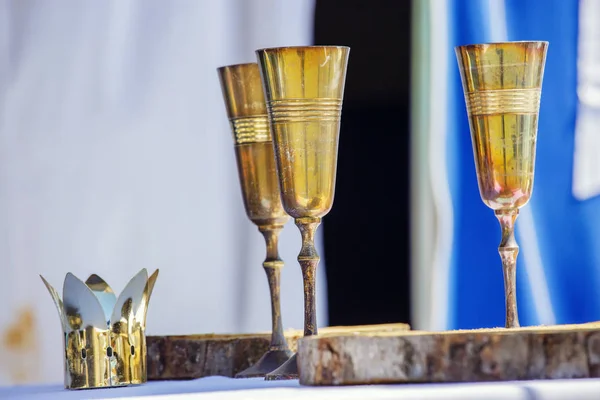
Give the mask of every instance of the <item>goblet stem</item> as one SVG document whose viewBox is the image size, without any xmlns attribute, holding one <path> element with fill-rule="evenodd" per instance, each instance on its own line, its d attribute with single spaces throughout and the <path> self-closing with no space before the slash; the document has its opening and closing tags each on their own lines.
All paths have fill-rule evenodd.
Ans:
<svg viewBox="0 0 600 400">
<path fill-rule="evenodd" d="M 267 275 L 269 285 L 271 302 L 272 324 L 272 330 L 270 350 L 288 350 L 288 346 L 284 336 L 281 312 L 280 299 L 280 274 L 284 264 L 279 256 L 278 247 L 278 238 L 283 226 L 279 225 L 264 225 L 259 227 L 259 231 L 263 234 L 266 244 L 267 254 L 263 266 Z"/>
<path fill-rule="evenodd" d="M 302 270 L 304 290 L 304 336 L 317 335 L 316 308 L 316 269 L 320 260 L 319 256 L 314 245 L 314 238 L 316 230 L 320 224 L 321 218 L 312 217 L 296 218 L 295 222 L 299 229 L 302 237 L 302 245 L 301 250 L 298 256 L 298 261 Z"/>
<path fill-rule="evenodd" d="M 519 212 L 518 208 L 497 210 L 496 209 L 495 214 L 501 224 L 502 234 L 501 242 L 498 249 L 501 257 L 503 270 L 505 291 L 506 311 L 506 328 L 515 328 L 519 326 L 516 297 L 516 263 L 519 250 L 519 247 L 514 236 L 514 225 Z"/>
</svg>

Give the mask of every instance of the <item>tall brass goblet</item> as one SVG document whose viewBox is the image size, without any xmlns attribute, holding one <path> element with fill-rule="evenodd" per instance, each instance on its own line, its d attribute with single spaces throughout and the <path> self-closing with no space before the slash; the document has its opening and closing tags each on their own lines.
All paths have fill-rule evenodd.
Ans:
<svg viewBox="0 0 600 400">
<path fill-rule="evenodd" d="M 302 245 L 298 258 L 302 270 L 304 285 L 304 336 L 317 334 L 315 296 L 315 273 L 320 259 L 314 245 L 315 232 L 323 217 L 329 212 L 333 204 L 336 174 L 338 143 L 342 103 L 349 49 L 348 47 L 316 46 L 277 48 L 258 50 L 257 53 L 273 137 L 282 202 L 286 212 L 294 218 L 302 237 Z M 298 373 L 295 355 L 279 368 L 266 376 L 266 379 L 296 378 Z"/>
<path fill-rule="evenodd" d="M 505 43 L 479 44 L 456 47 L 456 51 L 466 102 L 479 187 L 483 202 L 495 212 L 501 226 L 502 234 L 499 250 L 503 268 L 506 308 L 506 328 L 519 327 L 516 299 L 516 261 L 519 249 L 514 236 L 514 225 L 520 209 L 529 201 L 533 189 L 537 130 L 542 81 L 548 42 L 507 42 Z"/>
<path fill-rule="evenodd" d="M 239 378 L 263 376 L 277 368 L 292 356 L 284 337 L 280 304 L 280 272 L 284 264 L 278 254 L 278 236 L 284 225 L 289 219 L 282 206 L 277 178 L 274 153 L 258 65 L 254 63 L 221 67 L 218 71 L 228 116 L 232 126 L 238 170 L 247 215 L 265 237 L 267 253 L 263 266 L 266 272 L 270 288 L 272 320 L 272 333 L 269 351 L 254 365 L 236 375 Z"/>
</svg>

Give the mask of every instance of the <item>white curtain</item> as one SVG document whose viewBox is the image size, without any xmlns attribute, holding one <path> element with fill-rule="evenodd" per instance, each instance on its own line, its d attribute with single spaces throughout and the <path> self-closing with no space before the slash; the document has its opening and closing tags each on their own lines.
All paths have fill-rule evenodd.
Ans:
<svg viewBox="0 0 600 400">
<path fill-rule="evenodd" d="M 573 178 L 573 195 L 579 200 L 584 201 L 600 195 L 600 164 L 597 153 L 600 149 L 600 137 L 598 133 L 598 127 L 600 123 L 600 75 L 597 70 L 600 63 L 600 26 L 597 22 L 600 17 L 600 2 L 591 0 L 579 0 L 578 58 L 577 63 L 578 72 L 577 87 L 578 103 L 575 137 L 575 148 Z"/>
<path fill-rule="evenodd" d="M 314 2 L 310 0 L 0 0 L 0 282 L 0 384 L 61 381 L 63 373 L 61 329 L 55 308 L 38 275 L 42 274 L 61 292 L 65 273 L 71 271 L 84 280 L 93 271 L 106 279 L 118 293 L 139 268 L 161 269 L 148 314 L 148 334 L 178 334 L 263 331 L 271 329 L 267 282 L 260 264 L 265 256 L 263 239 L 244 214 L 231 139 L 215 68 L 222 65 L 255 61 L 254 48 L 311 44 Z M 282 294 L 284 325 L 296 328 L 303 326 L 301 271 L 296 261 L 301 236 L 291 222 L 282 234 L 281 251 L 287 265 L 283 272 Z M 318 298 L 320 325 L 326 324 L 323 264 L 320 269 Z"/>
</svg>

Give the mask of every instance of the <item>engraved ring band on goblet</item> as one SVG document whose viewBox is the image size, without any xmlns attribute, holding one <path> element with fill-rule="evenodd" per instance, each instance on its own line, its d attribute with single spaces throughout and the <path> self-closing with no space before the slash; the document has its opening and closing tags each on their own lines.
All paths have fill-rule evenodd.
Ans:
<svg viewBox="0 0 600 400">
<path fill-rule="evenodd" d="M 469 121 L 480 195 L 484 203 L 493 210 L 500 224 L 502 233 L 499 249 L 503 269 L 506 307 L 506 328 L 519 327 L 516 298 L 516 262 L 519 249 L 514 234 L 514 226 L 519 211 L 530 199 L 533 187 L 539 109 L 543 76 L 548 42 L 509 42 L 460 46 L 455 49 L 461 75 Z"/>
<path fill-rule="evenodd" d="M 218 72 L 228 117 L 231 123 L 234 138 L 238 172 L 247 216 L 256 225 L 265 238 L 267 253 L 263 266 L 267 275 L 270 290 L 272 314 L 272 331 L 269 351 L 263 355 L 259 361 L 245 370 L 237 374 L 237 378 L 261 377 L 277 368 L 293 355 L 284 338 L 280 302 L 280 274 L 284 264 L 278 254 L 278 235 L 289 218 L 282 206 L 276 171 L 274 152 L 258 65 L 252 63 L 220 67 Z"/>
<path fill-rule="evenodd" d="M 329 212 L 333 204 L 337 162 L 338 142 L 343 94 L 349 51 L 349 47 L 327 46 L 308 46 L 276 48 L 257 50 L 257 54 L 273 138 L 282 201 L 285 211 L 294 218 L 302 237 L 302 245 L 298 258 L 302 270 L 304 287 L 304 336 L 317 334 L 315 279 L 316 269 L 320 259 L 314 245 L 314 236 L 323 216 Z M 272 380 L 299 377 L 295 355 L 276 370 L 266 375 L 266 379 Z"/>
</svg>

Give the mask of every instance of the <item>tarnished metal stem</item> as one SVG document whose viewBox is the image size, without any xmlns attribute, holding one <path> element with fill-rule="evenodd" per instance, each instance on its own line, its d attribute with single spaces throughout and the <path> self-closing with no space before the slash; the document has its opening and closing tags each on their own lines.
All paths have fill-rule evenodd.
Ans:
<svg viewBox="0 0 600 400">
<path fill-rule="evenodd" d="M 304 336 L 317 335 L 316 308 L 316 269 L 320 260 L 314 244 L 314 237 L 317 229 L 321 222 L 321 218 L 306 217 L 304 218 L 296 218 L 295 222 L 299 229 L 302 237 L 302 245 L 301 250 L 298 256 L 298 261 L 302 270 L 304 289 Z"/>
<path fill-rule="evenodd" d="M 501 242 L 498 249 L 502 260 L 502 264 L 504 279 L 506 310 L 506 328 L 514 328 L 519 326 L 516 297 L 516 263 L 519 250 L 519 247 L 514 236 L 514 225 L 519 212 L 517 208 L 507 209 L 496 210 L 495 214 L 499 221 L 502 229 L 502 235 Z"/>
<path fill-rule="evenodd" d="M 263 264 L 268 280 L 270 292 L 272 320 L 272 330 L 270 350 L 287 350 L 288 346 L 284 336 L 280 302 L 280 276 L 284 263 L 279 256 L 278 247 L 278 240 L 280 232 L 284 227 L 281 225 L 268 225 L 264 226 L 259 226 L 259 231 L 263 234 L 266 244 L 266 258 Z"/>
</svg>

